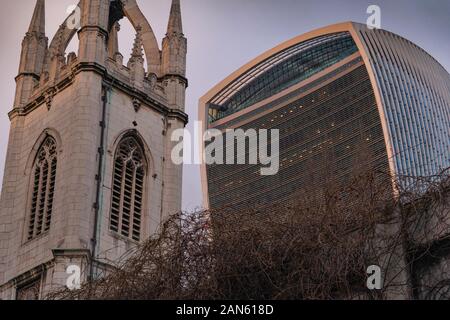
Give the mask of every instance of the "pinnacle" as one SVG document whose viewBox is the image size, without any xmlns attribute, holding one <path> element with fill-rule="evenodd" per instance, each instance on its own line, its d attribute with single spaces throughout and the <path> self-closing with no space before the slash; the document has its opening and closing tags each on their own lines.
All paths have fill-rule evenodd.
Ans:
<svg viewBox="0 0 450 320">
<path fill-rule="evenodd" d="M 180 0 L 173 0 L 171 8 L 169 21 L 167 31 L 167 35 L 176 34 L 183 34 L 183 32 L 181 10 Z"/>
<path fill-rule="evenodd" d="M 37 0 L 32 19 L 29 28 L 28 33 L 37 33 L 43 35 L 45 34 L 45 0 Z"/>
</svg>

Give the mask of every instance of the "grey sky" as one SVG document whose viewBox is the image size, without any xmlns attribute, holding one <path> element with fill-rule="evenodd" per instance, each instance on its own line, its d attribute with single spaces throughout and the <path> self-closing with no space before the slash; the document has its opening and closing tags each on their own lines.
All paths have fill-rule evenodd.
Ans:
<svg viewBox="0 0 450 320">
<path fill-rule="evenodd" d="M 197 109 L 198 99 L 214 85 L 235 70 L 256 56 L 286 40 L 314 29 L 338 22 L 349 21 L 365 22 L 367 18 L 366 9 L 371 4 L 380 5 L 382 12 L 382 28 L 398 34 L 416 43 L 436 58 L 446 69 L 450 71 L 450 0 L 283 0 L 182 0 L 184 26 L 189 45 L 188 62 L 188 76 L 190 83 L 188 91 L 186 109 L 191 119 L 190 130 L 197 117 Z M 0 39 L 2 46 L 0 57 L 0 92 L 2 97 L 0 107 L 0 178 L 3 174 L 9 126 L 7 113 L 12 107 L 15 87 L 14 78 L 17 74 L 21 42 L 26 31 L 33 11 L 35 0 L 21 0 L 9 1 L 3 0 L 0 15 Z M 171 0 L 139 0 L 140 6 L 153 28 L 159 40 L 164 36 Z M 198 166 L 185 166 L 183 203 L 184 209 L 191 209 L 202 204 L 202 199 Z M 66 8 L 78 2 L 74 0 L 47 0 L 47 36 L 51 39 L 58 25 L 64 20 Z M 121 22 L 122 26 L 120 37 L 121 52 L 128 60 L 134 36 L 131 26 L 125 22 Z M 76 40 L 70 47 L 72 52 L 76 46 Z"/>
</svg>

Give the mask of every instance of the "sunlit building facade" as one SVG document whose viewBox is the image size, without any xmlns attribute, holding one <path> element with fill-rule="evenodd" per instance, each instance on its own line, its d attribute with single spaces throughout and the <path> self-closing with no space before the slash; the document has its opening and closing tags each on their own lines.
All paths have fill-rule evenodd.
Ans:
<svg viewBox="0 0 450 320">
<path fill-rule="evenodd" d="M 215 164 L 202 166 L 202 181 L 206 207 L 213 208 L 271 203 L 288 198 L 301 189 L 318 187 L 331 178 L 341 182 L 349 177 L 357 165 L 363 163 L 378 170 L 383 170 L 397 176 L 431 176 L 450 166 L 450 75 L 438 62 L 415 44 L 393 33 L 382 30 L 369 30 L 365 25 L 349 22 L 319 29 L 290 40 L 266 52 L 232 74 L 201 98 L 199 110 L 205 129 L 218 129 L 224 132 L 228 129 L 280 129 L 280 169 L 278 174 L 271 176 L 261 176 L 258 165 L 239 165 Z"/>
</svg>

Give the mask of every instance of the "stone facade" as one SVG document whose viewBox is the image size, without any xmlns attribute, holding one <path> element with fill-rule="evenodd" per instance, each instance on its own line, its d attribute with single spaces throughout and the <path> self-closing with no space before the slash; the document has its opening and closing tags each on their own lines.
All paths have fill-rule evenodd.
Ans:
<svg viewBox="0 0 450 320">
<path fill-rule="evenodd" d="M 382 299 L 393 300 L 450 300 L 450 234 L 449 230 L 450 222 L 450 180 L 444 172 L 442 181 L 429 186 L 427 192 L 416 194 L 413 198 L 409 198 L 406 193 L 400 200 L 394 211 L 394 219 L 385 224 L 379 226 L 377 234 L 379 238 L 373 248 L 380 248 L 384 254 L 379 254 L 379 265 L 383 271 L 383 280 L 386 287 L 383 291 Z"/>
<path fill-rule="evenodd" d="M 409 263 L 411 267 L 411 293 L 414 298 L 418 299 L 441 300 L 446 300 L 450 299 L 450 209 L 450 180 L 447 180 L 443 185 L 436 188 L 431 192 L 407 206 L 403 216 L 408 217 L 414 222 L 407 224 L 409 233 L 407 248 Z"/>
<path fill-rule="evenodd" d="M 149 24 L 139 9 L 135 0 L 80 0 L 81 21 L 79 30 L 70 29 L 63 23 L 50 44 L 45 36 L 45 0 L 37 0 L 30 28 L 22 44 L 22 52 L 14 106 L 10 113 L 11 125 L 1 200 L 0 219 L 0 300 L 34 296 L 34 287 L 38 287 L 38 297 L 43 298 L 50 291 L 65 285 L 67 280 L 66 267 L 77 264 L 82 270 L 82 280 L 98 275 L 100 271 L 117 262 L 126 251 L 136 245 L 136 241 L 110 231 L 111 194 L 115 153 L 121 138 L 131 134 L 142 142 L 148 166 L 145 179 L 141 233 L 141 241 L 154 234 L 167 216 L 181 210 L 182 167 L 172 164 L 170 156 L 173 144 L 170 139 L 172 131 L 184 127 L 188 120 L 184 110 L 186 59 L 187 43 L 182 30 L 180 4 L 179 0 L 173 1 L 167 34 L 161 51 Z M 30 213 L 34 162 L 43 142 L 50 135 L 56 142 L 58 159 L 50 229 L 31 240 L 26 237 Z M 136 40 L 128 67 L 123 65 L 123 56 L 118 50 L 118 20 L 128 18 L 136 29 Z M 79 54 L 64 52 L 73 35 L 79 37 Z M 148 64 L 144 66 L 144 53 Z"/>
</svg>

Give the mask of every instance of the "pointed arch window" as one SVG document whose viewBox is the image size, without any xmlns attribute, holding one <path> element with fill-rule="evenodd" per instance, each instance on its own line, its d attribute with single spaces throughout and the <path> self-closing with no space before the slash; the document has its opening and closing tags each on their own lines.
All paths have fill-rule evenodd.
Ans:
<svg viewBox="0 0 450 320">
<path fill-rule="evenodd" d="M 53 203 L 55 190 L 57 161 L 57 149 L 56 142 L 53 137 L 48 136 L 44 141 L 38 151 L 32 172 L 33 176 L 32 177 L 33 184 L 32 185 L 31 204 L 28 228 L 27 240 L 31 240 L 50 230 L 51 221 L 53 209 Z"/>
<path fill-rule="evenodd" d="M 144 182 L 146 174 L 146 162 L 143 149 L 137 138 L 133 136 L 128 136 L 121 141 L 116 152 L 114 163 L 112 193 L 112 204 L 110 222 L 110 230 L 124 236 L 140 242 L 142 218 L 144 187 Z"/>
</svg>

